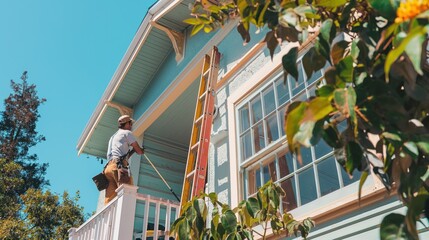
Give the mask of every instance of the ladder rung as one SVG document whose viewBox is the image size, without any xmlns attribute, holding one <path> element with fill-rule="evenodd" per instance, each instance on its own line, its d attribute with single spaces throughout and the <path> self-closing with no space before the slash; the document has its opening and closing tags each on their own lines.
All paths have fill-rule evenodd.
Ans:
<svg viewBox="0 0 429 240">
<path fill-rule="evenodd" d="M 195 174 L 195 170 L 192 171 L 186 175 L 186 178 L 190 178 L 191 177 Z"/>
<path fill-rule="evenodd" d="M 207 91 L 203 92 L 199 97 L 199 100 L 201 100 L 205 98 L 207 94 Z"/>
<path fill-rule="evenodd" d="M 200 142 L 195 143 L 192 147 L 191 145 L 191 151 L 195 150 L 198 146 L 199 146 Z"/>
<path fill-rule="evenodd" d="M 209 76 L 208 75 L 210 71 L 210 66 L 203 74 L 202 73 L 203 77 Z"/>
<path fill-rule="evenodd" d="M 195 124 L 199 124 L 202 120 L 204 118 L 204 114 L 203 114 L 197 118 L 194 123 Z"/>
</svg>

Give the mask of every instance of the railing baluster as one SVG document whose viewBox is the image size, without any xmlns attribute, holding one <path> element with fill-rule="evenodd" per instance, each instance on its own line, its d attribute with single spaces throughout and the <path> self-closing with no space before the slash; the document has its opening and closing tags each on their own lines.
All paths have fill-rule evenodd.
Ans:
<svg viewBox="0 0 429 240">
<path fill-rule="evenodd" d="M 134 216 L 127 211 L 126 206 L 118 206 L 118 202 L 121 203 L 126 199 L 119 200 L 119 196 L 107 205 L 99 212 L 78 228 L 69 229 L 69 240 L 88 240 L 99 239 L 114 240 L 114 235 L 121 232 L 126 235 L 130 234 L 134 237 L 141 235 L 137 233 L 133 234 L 128 232 L 132 223 L 134 220 Z M 134 193 L 127 192 L 127 198 L 128 203 L 139 200 L 144 202 L 145 206 L 143 216 L 143 223 L 141 236 L 142 240 L 146 240 L 148 236 L 157 239 L 160 237 L 164 237 L 164 239 L 169 239 L 170 235 L 171 221 L 177 218 L 179 213 L 178 211 L 180 203 L 134 192 Z M 154 226 L 153 235 L 148 235 L 148 224 L 153 221 Z M 155 204 L 155 211 L 154 215 L 150 212 L 152 204 Z M 159 230 L 160 224 L 165 224 L 165 230 L 161 231 Z M 130 222 L 123 220 L 129 218 L 131 215 L 133 218 Z M 116 218 L 121 215 L 122 221 Z M 161 215 L 161 213 L 165 209 L 166 213 Z M 129 216 L 122 215 L 127 212 Z M 126 211 L 121 213 L 117 211 Z M 134 186 L 129 189 L 135 188 Z"/>
<path fill-rule="evenodd" d="M 158 239 L 159 222 L 160 208 L 160 202 L 157 201 L 156 204 L 155 213 L 154 230 L 154 234 L 153 239 Z"/>
</svg>

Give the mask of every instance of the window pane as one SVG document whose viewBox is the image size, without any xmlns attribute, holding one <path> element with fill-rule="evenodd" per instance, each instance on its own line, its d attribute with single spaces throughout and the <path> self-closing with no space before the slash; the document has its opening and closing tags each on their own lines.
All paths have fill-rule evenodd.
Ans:
<svg viewBox="0 0 429 240">
<path fill-rule="evenodd" d="M 276 171 L 275 162 L 273 161 L 263 167 L 263 170 L 264 184 L 270 180 L 274 181 L 273 182 L 277 181 Z"/>
<path fill-rule="evenodd" d="M 275 101 L 274 92 L 273 87 L 270 87 L 263 92 L 264 105 L 264 109 L 265 115 L 267 115 L 271 113 L 276 108 Z"/>
<path fill-rule="evenodd" d="M 313 86 L 307 88 L 307 90 L 309 93 L 310 98 L 312 95 L 313 97 L 316 96 L 316 92 L 315 94 L 316 88 L 316 84 L 311 85 Z"/>
<path fill-rule="evenodd" d="M 273 114 L 267 118 L 266 122 L 267 136 L 268 144 L 278 139 L 279 139 L 279 135 L 277 117 L 276 113 Z"/>
<path fill-rule="evenodd" d="M 259 170 L 259 169 L 260 168 L 256 169 L 249 170 L 247 174 L 248 178 L 248 196 L 253 194 L 256 193 L 258 184 L 260 187 L 260 175 L 258 174 Z"/>
<path fill-rule="evenodd" d="M 255 193 L 262 185 L 261 182 L 261 178 L 260 174 L 261 174 L 260 168 L 256 168 L 258 169 L 255 169 L 255 179 L 256 185 L 256 189 Z"/>
<path fill-rule="evenodd" d="M 298 70 L 298 78 L 297 80 L 295 79 L 290 75 L 288 76 L 288 80 L 290 81 L 292 92 L 292 96 L 294 96 L 300 92 L 305 88 L 303 71 L 302 70 L 302 66 L 301 62 L 297 64 Z"/>
<path fill-rule="evenodd" d="M 248 105 L 246 104 L 241 108 L 239 110 L 239 115 L 240 129 L 240 133 L 242 133 L 250 127 L 249 116 L 249 112 Z"/>
<path fill-rule="evenodd" d="M 317 159 L 327 154 L 332 152 L 333 150 L 323 139 L 319 139 L 321 140 L 314 146 L 316 159 Z"/>
<path fill-rule="evenodd" d="M 284 211 L 289 211 L 296 208 L 297 206 L 297 196 L 296 192 L 295 183 L 294 177 L 292 177 L 287 179 L 280 184 L 283 190 L 285 191 L 286 195 L 283 199 L 282 197 L 282 202 Z"/>
<path fill-rule="evenodd" d="M 334 157 L 329 157 L 328 159 L 324 160 L 317 165 L 318 174 L 320 187 L 321 195 L 323 196 L 340 188 L 339 181 L 336 166 Z"/>
<path fill-rule="evenodd" d="M 279 164 L 280 176 L 281 178 L 286 176 L 293 172 L 294 170 L 293 163 L 293 159 L 292 155 L 288 152 L 287 153 L 280 157 L 279 158 L 278 160 Z"/>
<path fill-rule="evenodd" d="M 251 138 L 250 131 L 244 134 L 244 135 L 240 137 L 241 150 L 242 154 L 242 159 L 245 160 L 251 156 L 252 154 L 251 142 Z"/>
<path fill-rule="evenodd" d="M 344 169 L 341 169 L 341 172 L 343 180 L 344 186 L 350 185 L 350 184 L 355 182 L 359 180 L 361 176 L 361 172 L 354 170 L 352 174 L 352 177 L 350 177 Z"/>
<path fill-rule="evenodd" d="M 310 163 L 312 162 L 311 149 L 312 148 L 302 147 L 300 148 L 302 159 L 302 165 L 298 160 L 297 163 L 298 169 L 305 166 Z"/>
<path fill-rule="evenodd" d="M 284 125 L 285 127 L 285 111 L 286 107 L 281 107 L 278 112 L 279 113 L 280 121 L 280 127 L 279 125 L 281 132 L 280 130 L 281 136 L 283 136 L 285 135 Z"/>
<path fill-rule="evenodd" d="M 277 96 L 278 100 L 278 105 L 281 105 L 285 103 L 290 100 L 290 96 L 288 87 L 287 83 L 288 82 L 284 83 L 283 78 L 281 78 L 277 80 L 275 85 L 276 85 Z"/>
<path fill-rule="evenodd" d="M 305 101 L 307 100 L 307 96 L 305 91 L 300 94 L 295 96 L 294 96 L 292 100 L 293 102 L 296 101 Z"/>
<path fill-rule="evenodd" d="M 345 130 L 347 129 L 347 121 L 343 121 L 341 122 L 336 126 L 339 133 L 341 133 Z"/>
<path fill-rule="evenodd" d="M 322 76 L 322 71 L 320 70 L 312 74 L 312 76 L 307 80 L 308 84 L 315 82 L 313 81 L 319 80 Z"/>
<path fill-rule="evenodd" d="M 263 126 L 261 122 L 253 127 L 254 140 L 254 144 L 255 152 L 256 153 L 261 150 L 261 149 L 265 147 L 265 139 L 264 135 Z"/>
<path fill-rule="evenodd" d="M 301 205 L 303 205 L 312 201 L 316 199 L 317 195 L 315 181 L 313 169 L 313 167 L 311 167 L 298 174 L 299 187 L 301 200 Z"/>
<path fill-rule="evenodd" d="M 263 115 L 262 116 L 262 111 L 261 100 L 259 96 L 256 97 L 256 98 L 251 101 L 252 120 L 252 124 L 253 124 L 257 122 L 262 119 Z"/>
</svg>

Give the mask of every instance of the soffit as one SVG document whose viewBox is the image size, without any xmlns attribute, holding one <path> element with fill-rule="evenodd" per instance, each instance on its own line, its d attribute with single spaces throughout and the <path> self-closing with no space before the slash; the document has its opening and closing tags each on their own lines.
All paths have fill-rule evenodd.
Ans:
<svg viewBox="0 0 429 240">
<path fill-rule="evenodd" d="M 144 94 L 148 87 L 169 54 L 174 53 L 172 42 L 168 37 L 166 33 L 154 27 L 148 26 L 147 34 L 140 46 L 137 53 L 127 69 L 123 73 L 119 67 L 106 90 L 107 93 L 115 77 L 122 76 L 122 80 L 115 90 L 111 98 L 112 102 L 119 104 L 132 109 L 139 100 Z M 116 108 L 103 104 L 105 99 L 101 99 L 99 104 L 100 112 L 97 116 L 97 109 L 92 116 L 77 146 L 79 153 L 84 153 L 98 157 L 105 158 L 108 140 L 117 129 L 116 121 L 120 114 Z M 156 19 L 157 23 L 175 31 L 184 33 L 188 25 L 182 22 L 183 20 L 190 17 L 190 9 L 188 6 L 193 4 L 195 0 L 184 0 L 175 5 L 175 7 Z M 168 108 L 172 111 L 185 111 L 178 108 L 185 106 L 176 106 L 176 108 Z M 177 118 L 175 121 L 176 126 L 182 126 L 181 119 Z M 153 18 L 148 13 L 142 23 L 148 22 L 146 18 Z M 121 65 L 128 60 L 124 58 L 121 63 Z M 127 53 L 134 50 L 129 48 Z M 91 133 L 91 124 L 94 125 Z M 166 129 L 155 127 L 159 130 Z M 172 114 L 166 112 L 167 116 Z M 183 136 L 183 134 L 179 134 L 176 136 Z M 89 136 L 86 140 L 82 138 Z M 187 121 L 185 117 L 183 121 Z"/>
</svg>

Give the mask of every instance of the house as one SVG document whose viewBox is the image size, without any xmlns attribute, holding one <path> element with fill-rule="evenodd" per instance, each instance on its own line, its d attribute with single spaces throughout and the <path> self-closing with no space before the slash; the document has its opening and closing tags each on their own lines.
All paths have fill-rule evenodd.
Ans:
<svg viewBox="0 0 429 240">
<path fill-rule="evenodd" d="M 137 120 L 133 127 L 133 132 L 145 149 L 146 156 L 134 155 L 130 163 L 135 186 L 122 186 L 118 188 L 118 197 L 105 206 L 100 202 L 96 214 L 81 226 L 70 230 L 70 239 L 123 239 L 168 238 L 170 224 L 178 217 L 180 205 L 174 194 L 181 196 L 186 183 L 188 151 L 192 146 L 192 142 L 195 113 L 206 55 L 210 55 L 216 48 L 220 53 L 220 59 L 215 69 L 213 114 L 209 125 L 210 139 L 206 155 L 207 159 L 206 192 L 218 192 L 219 200 L 233 207 L 241 200 L 253 195 L 262 184 L 270 179 L 279 183 L 288 195 L 282 202 L 282 209 L 291 213 L 296 219 L 313 218 L 317 226 L 309 235 L 308 239 L 379 239 L 379 225 L 384 216 L 392 212 L 405 212 L 404 207 L 394 195 L 386 192 L 382 183 L 371 174 L 363 187 L 360 203 L 358 199 L 358 172 L 351 178 L 345 174 L 334 158 L 332 149 L 323 143 L 302 150 L 303 160 L 302 165 L 289 153 L 283 128 L 285 107 L 292 101 L 298 99 L 305 100 L 311 96 L 323 74 L 323 69 L 307 79 L 303 69 L 297 82 L 291 79 L 284 83 L 280 58 L 294 45 L 286 44 L 278 48 L 272 60 L 263 40 L 264 34 L 253 34 L 250 42 L 244 46 L 236 28 L 237 22 L 231 21 L 217 31 L 190 36 L 191 27 L 182 21 L 190 16 L 190 8 L 195 0 L 160 0 L 150 8 L 82 134 L 77 147 L 79 153 L 105 158 L 109 138 L 116 130 L 116 121 L 121 114 L 128 114 Z M 429 238 L 427 230 L 421 230 L 422 239 Z M 301 56 L 307 50 L 304 44 L 300 49 Z M 105 195 L 101 191 L 100 200 Z"/>
</svg>

